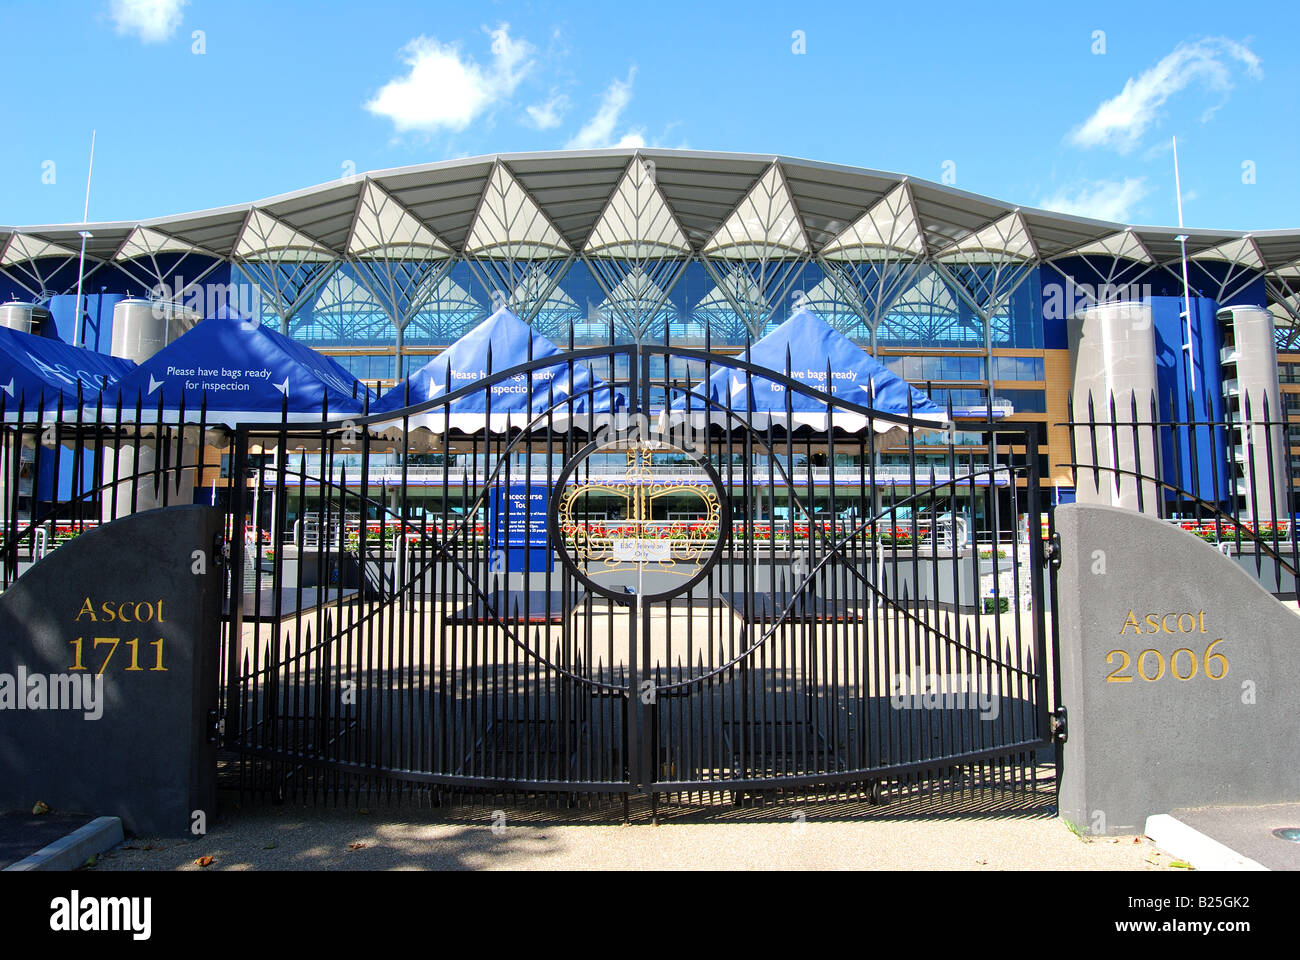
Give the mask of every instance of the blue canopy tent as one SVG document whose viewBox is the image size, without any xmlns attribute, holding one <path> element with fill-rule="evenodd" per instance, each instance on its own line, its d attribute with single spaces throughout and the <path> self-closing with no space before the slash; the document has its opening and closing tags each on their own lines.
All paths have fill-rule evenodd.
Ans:
<svg viewBox="0 0 1300 960">
<path fill-rule="evenodd" d="M 145 361 L 103 393 L 104 410 L 112 410 L 120 400 L 125 419 L 140 404 L 142 421 L 155 421 L 161 403 L 163 423 L 176 423 L 183 401 L 187 421 L 194 422 L 206 397 L 206 422 L 231 426 L 240 422 L 279 423 L 286 409 L 288 422 L 317 422 L 326 412 L 331 420 L 362 414 L 368 389 L 337 362 L 267 327 L 250 321 L 214 317 L 204 320 Z"/>
<path fill-rule="evenodd" d="M 17 475 L 16 496 L 41 501 L 67 499 L 95 485 L 92 456 L 83 457 L 79 471 L 75 469 L 77 461 L 69 449 L 50 451 L 36 425 L 57 422 L 76 424 L 79 403 L 92 405 L 104 386 L 131 372 L 135 363 L 71 345 L 57 339 L 0 327 L 0 407 L 5 422 L 16 426 L 4 436 L 4 475 L 0 477 L 0 499 L 5 499 L 15 470 Z M 91 440 L 96 431 L 62 430 L 61 444 L 68 449 Z"/>
<path fill-rule="evenodd" d="M 371 405 L 370 414 L 395 412 L 462 388 L 489 375 L 489 354 L 491 372 L 502 372 L 531 360 L 558 357 L 557 364 L 535 368 L 530 374 L 518 374 L 491 386 L 491 415 L 486 391 L 472 392 L 444 407 L 437 406 L 409 418 L 409 428 L 439 434 L 450 429 L 470 433 L 486 428 L 493 432 L 525 427 L 549 415 L 552 427 L 565 431 L 573 420 L 585 426 L 610 413 L 621 400 L 582 363 L 573 363 L 572 372 L 562 350 L 503 306 Z M 400 428 L 400 419 L 376 424 L 376 429 L 384 433 Z"/>
<path fill-rule="evenodd" d="M 66 417 L 75 418 L 78 402 L 92 404 L 103 388 L 129 374 L 136 367 L 132 361 L 113 357 L 70 345 L 58 340 L 0 327 L 0 403 L 4 404 L 5 420 L 12 423 L 18 419 L 21 405 L 22 419 L 32 421 L 43 407 L 46 417 L 56 415 L 61 398 Z"/>
<path fill-rule="evenodd" d="M 936 430 L 948 426 L 947 413 L 811 311 L 801 308 L 782 324 L 750 347 L 747 357 L 751 363 L 777 372 L 840 399 L 884 413 L 931 423 Z M 792 429 L 806 426 L 820 431 L 831 427 L 855 433 L 872 424 L 877 434 L 909 429 L 890 420 L 878 419 L 834 406 L 828 414 L 826 402 L 799 391 L 789 397 L 783 384 L 721 364 L 708 381 L 673 400 L 665 416 L 670 425 L 686 420 L 689 400 L 690 417 L 725 426 L 729 418 L 726 408 L 754 429 L 765 429 L 771 424 Z"/>
</svg>

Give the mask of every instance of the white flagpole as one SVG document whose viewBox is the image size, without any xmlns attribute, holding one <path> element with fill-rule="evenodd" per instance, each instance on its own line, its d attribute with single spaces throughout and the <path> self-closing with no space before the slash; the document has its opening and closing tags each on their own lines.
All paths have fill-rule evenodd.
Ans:
<svg viewBox="0 0 1300 960">
<path fill-rule="evenodd" d="M 1177 206 L 1180 235 L 1177 239 L 1181 246 L 1181 261 L 1184 292 L 1184 311 L 1186 339 L 1183 348 L 1187 355 L 1189 383 L 1190 390 L 1194 393 L 1196 388 L 1188 277 L 1186 247 L 1187 236 L 1181 233 L 1184 227 L 1176 137 L 1172 137 Z"/>
<path fill-rule="evenodd" d="M 82 301 L 82 287 L 86 241 L 90 235 L 86 229 L 87 225 L 96 131 L 92 130 L 92 140 L 83 213 L 82 229 L 80 231 L 81 240 L 76 299 L 76 319 L 74 329 L 74 346 L 81 346 L 81 329 L 83 320 Z"/>
</svg>

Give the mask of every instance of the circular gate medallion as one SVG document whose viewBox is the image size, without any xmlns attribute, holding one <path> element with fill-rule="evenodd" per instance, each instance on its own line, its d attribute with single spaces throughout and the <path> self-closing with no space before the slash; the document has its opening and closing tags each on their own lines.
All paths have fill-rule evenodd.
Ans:
<svg viewBox="0 0 1300 960">
<path fill-rule="evenodd" d="M 588 588 L 608 598 L 628 602 L 632 593 L 647 601 L 663 600 L 684 593 L 702 581 L 721 557 L 731 527 L 722 481 L 711 463 L 699 454 L 664 441 L 633 439 L 589 443 L 562 469 L 550 507 L 551 536 L 566 567 Z"/>
</svg>

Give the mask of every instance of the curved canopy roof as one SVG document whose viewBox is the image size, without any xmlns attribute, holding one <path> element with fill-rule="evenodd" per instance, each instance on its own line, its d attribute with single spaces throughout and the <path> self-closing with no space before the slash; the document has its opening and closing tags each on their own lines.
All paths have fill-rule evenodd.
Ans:
<svg viewBox="0 0 1300 960">
<path fill-rule="evenodd" d="M 251 260 L 278 253 L 297 259 L 397 256 L 412 246 L 429 255 L 568 257 L 579 251 L 621 254 L 651 246 L 677 253 L 695 252 L 714 257 L 844 256 L 885 246 L 948 261 L 987 255 L 1010 260 L 1048 260 L 1076 253 L 1115 253 L 1166 264 L 1181 256 L 1177 236 L 1186 234 L 1189 257 L 1250 264 L 1267 273 L 1300 262 L 1300 229 L 1251 232 L 1118 224 L 1017 206 L 943 185 L 891 173 L 778 156 L 641 148 L 508 154 L 454 160 L 373 172 L 246 204 L 139 221 L 0 227 L 0 265 L 40 256 L 64 256 L 79 249 L 81 229 L 88 229 L 87 256 L 104 262 L 156 249 L 202 249 L 223 258 Z"/>
</svg>

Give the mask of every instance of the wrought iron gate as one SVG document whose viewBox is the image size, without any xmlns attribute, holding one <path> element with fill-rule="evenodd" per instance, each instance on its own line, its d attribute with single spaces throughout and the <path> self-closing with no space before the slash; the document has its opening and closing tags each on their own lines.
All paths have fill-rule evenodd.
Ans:
<svg viewBox="0 0 1300 960">
<path fill-rule="evenodd" d="M 577 350 L 488 375 L 398 413 L 351 420 L 240 426 L 232 464 L 232 576 L 223 652 L 223 712 L 229 770 L 243 790 L 306 798 L 380 789 L 395 794 L 501 793 L 732 800 L 748 795 L 879 795 L 900 783 L 1032 785 L 1051 736 L 1054 663 L 1045 584 L 1038 426 L 987 421 L 939 433 L 933 423 L 880 413 L 822 392 L 793 377 L 702 349 L 628 345 Z M 559 369 L 544 409 L 498 430 L 456 431 L 456 405 L 481 398 L 487 425 L 505 385 L 534 385 Z M 784 390 L 788 415 L 755 416 L 744 399 L 754 387 Z M 572 396 L 555 389 L 581 368 L 604 380 Z M 814 400 L 825 415 L 794 415 L 798 398 Z M 722 369 L 728 389 L 704 390 Z"/>
</svg>

